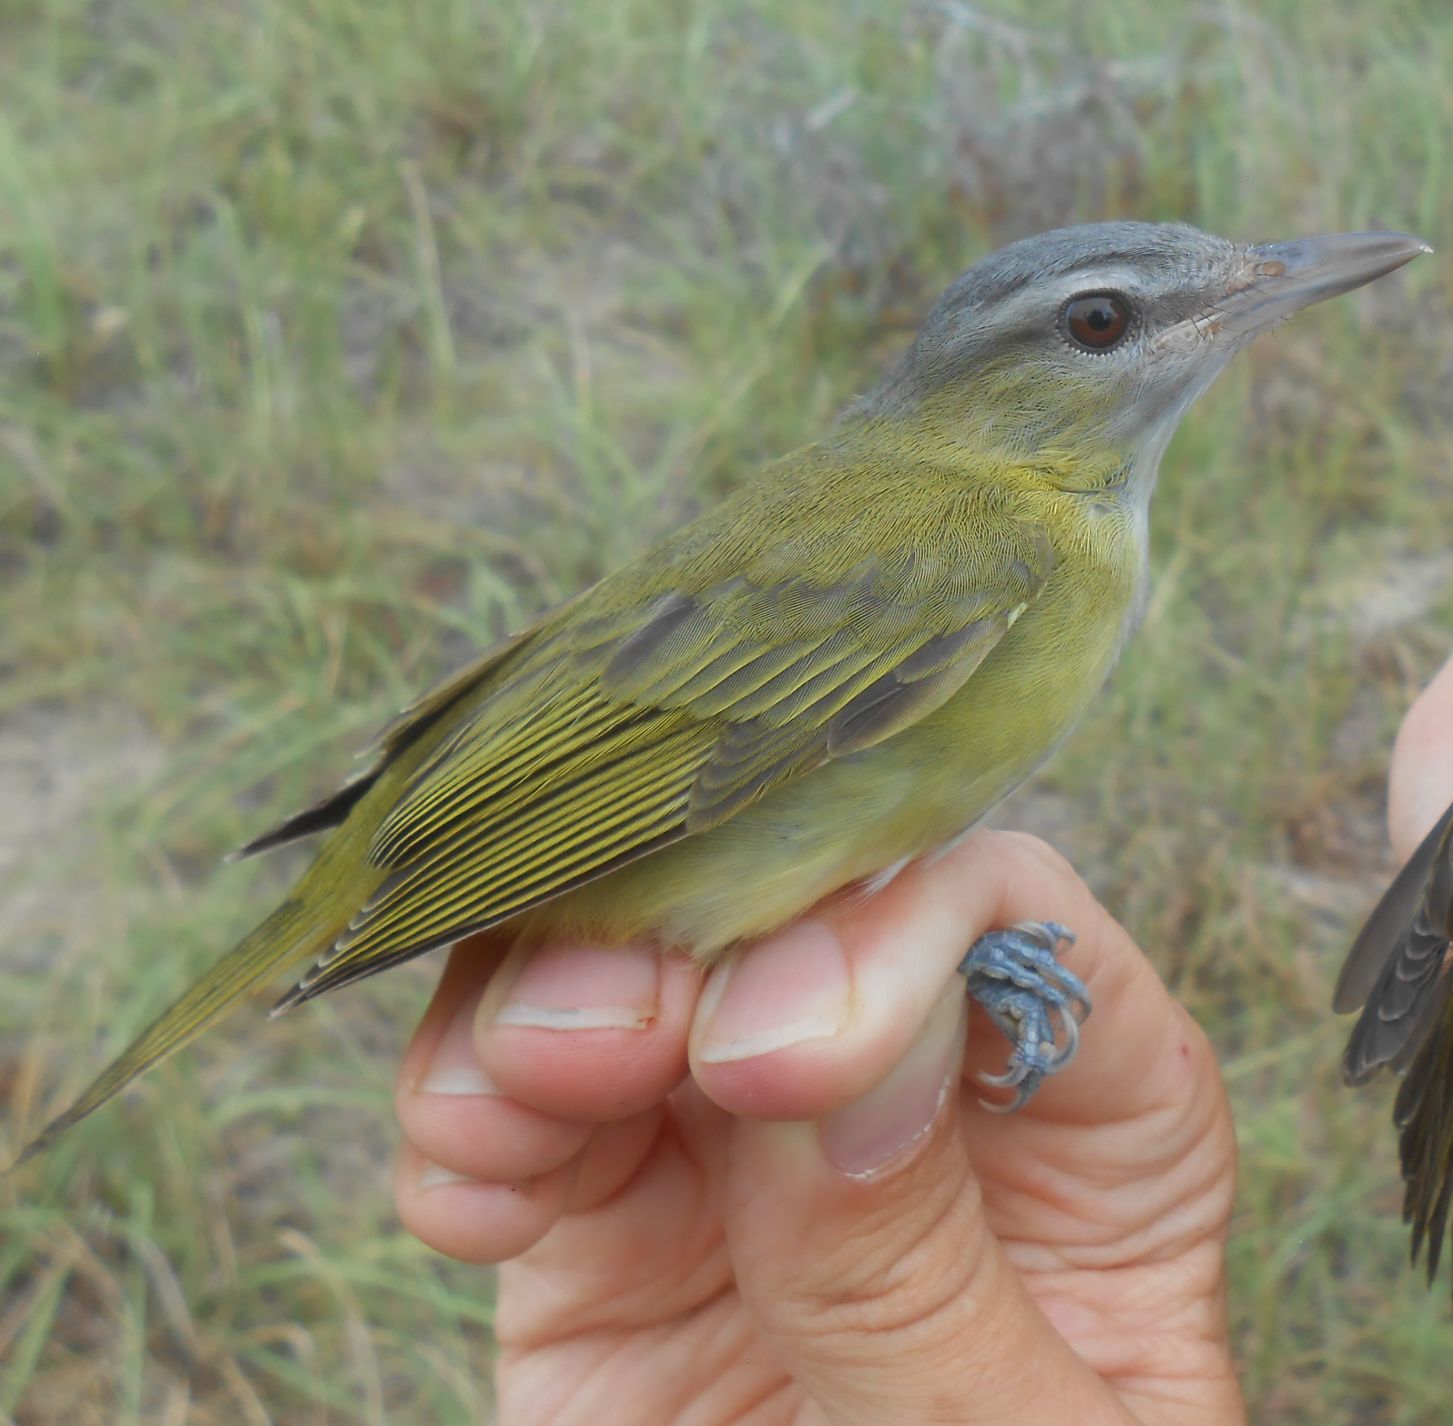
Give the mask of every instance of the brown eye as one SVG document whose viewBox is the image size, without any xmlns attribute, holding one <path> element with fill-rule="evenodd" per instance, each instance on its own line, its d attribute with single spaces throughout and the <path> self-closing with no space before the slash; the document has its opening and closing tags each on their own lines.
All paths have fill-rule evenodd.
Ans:
<svg viewBox="0 0 1453 1426">
<path fill-rule="evenodd" d="M 1065 328 L 1074 343 L 1088 350 L 1102 353 L 1115 346 L 1126 334 L 1130 321 L 1130 309 L 1125 299 L 1115 293 L 1097 293 L 1073 298 L 1066 307 L 1064 314 Z"/>
</svg>

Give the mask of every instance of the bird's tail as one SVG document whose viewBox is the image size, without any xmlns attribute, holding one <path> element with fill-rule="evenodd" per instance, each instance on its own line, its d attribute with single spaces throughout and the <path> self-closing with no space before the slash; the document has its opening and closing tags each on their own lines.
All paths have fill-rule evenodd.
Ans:
<svg viewBox="0 0 1453 1426">
<path fill-rule="evenodd" d="M 13 1163 L 12 1170 L 44 1150 L 60 1134 L 113 1097 L 146 1069 L 190 1042 L 227 1013 L 239 1001 L 282 966 L 317 954 L 340 929 L 334 924 L 320 924 L 315 907 L 297 895 L 282 904 L 153 1021 L 86 1089 L 73 1105 L 49 1122 Z"/>
</svg>

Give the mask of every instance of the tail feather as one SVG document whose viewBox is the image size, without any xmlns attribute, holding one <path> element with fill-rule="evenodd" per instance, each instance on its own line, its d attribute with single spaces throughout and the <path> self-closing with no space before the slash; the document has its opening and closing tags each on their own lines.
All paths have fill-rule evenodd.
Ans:
<svg viewBox="0 0 1453 1426">
<path fill-rule="evenodd" d="M 141 1032 L 65 1112 L 50 1121 L 12 1164 L 12 1171 L 47 1148 L 54 1138 L 102 1105 L 151 1066 L 195 1039 L 230 1010 L 233 1005 L 280 967 L 317 954 L 339 928 L 333 925 L 319 926 L 312 908 L 299 898 L 284 902 Z"/>
<path fill-rule="evenodd" d="M 1453 1002 L 1445 1002 L 1444 1012 L 1421 1047 L 1398 1092 L 1393 1119 L 1400 1130 L 1399 1149 L 1404 1187 L 1403 1221 L 1411 1226 L 1411 1260 L 1416 1264 L 1420 1251 L 1426 1247 L 1426 1270 L 1429 1283 L 1433 1282 L 1441 1254 L 1453 1185 L 1453 1039 Z M 1446 989 L 1449 976 L 1442 978 Z"/>
</svg>

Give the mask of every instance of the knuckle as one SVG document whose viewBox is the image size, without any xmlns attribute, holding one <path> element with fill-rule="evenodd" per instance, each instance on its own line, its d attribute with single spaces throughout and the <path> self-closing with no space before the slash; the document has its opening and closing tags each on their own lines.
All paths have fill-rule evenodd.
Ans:
<svg viewBox="0 0 1453 1426">
<path fill-rule="evenodd" d="M 1019 831 L 1012 831 L 1002 834 L 1011 844 L 1014 853 L 1032 864 L 1038 873 L 1078 881 L 1079 877 L 1069 860 L 1051 844 L 1035 834 Z"/>
</svg>

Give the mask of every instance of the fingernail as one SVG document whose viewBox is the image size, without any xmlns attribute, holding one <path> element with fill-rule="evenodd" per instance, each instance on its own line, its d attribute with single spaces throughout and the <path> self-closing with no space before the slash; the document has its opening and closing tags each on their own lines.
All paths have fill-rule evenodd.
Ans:
<svg viewBox="0 0 1453 1426">
<path fill-rule="evenodd" d="M 656 952 L 640 947 L 570 947 L 549 947 L 535 954 L 524 966 L 495 1017 L 496 1024 L 562 1030 L 644 1028 L 656 1018 L 659 1008 L 660 964 Z"/>
<path fill-rule="evenodd" d="M 919 1036 L 887 1077 L 864 1097 L 825 1117 L 819 1124 L 819 1140 L 824 1154 L 842 1173 L 857 1179 L 872 1179 L 908 1157 L 917 1144 L 926 1139 L 942 1107 L 961 1074 L 966 1022 L 966 1000 L 961 991 L 947 994 L 934 1009 Z"/>
<path fill-rule="evenodd" d="M 716 968 L 703 991 L 701 1014 L 706 1027 L 697 1050 L 697 1058 L 708 1063 L 731 1062 L 776 1051 L 792 1045 L 833 1035 L 845 1024 L 850 1010 L 851 984 L 846 958 L 837 935 L 822 921 L 801 922 L 756 945 L 738 959 Z"/>
<path fill-rule="evenodd" d="M 480 996 L 470 997 L 459 1007 L 440 1040 L 426 1071 L 415 1086 L 415 1092 L 460 1096 L 493 1095 L 500 1093 L 498 1088 L 481 1069 L 474 1049 L 473 1028 Z"/>
<path fill-rule="evenodd" d="M 468 1177 L 432 1162 L 426 1161 L 418 1175 L 416 1182 L 417 1187 L 421 1192 L 437 1187 L 477 1182 Z"/>
</svg>

